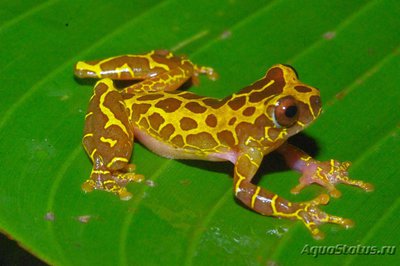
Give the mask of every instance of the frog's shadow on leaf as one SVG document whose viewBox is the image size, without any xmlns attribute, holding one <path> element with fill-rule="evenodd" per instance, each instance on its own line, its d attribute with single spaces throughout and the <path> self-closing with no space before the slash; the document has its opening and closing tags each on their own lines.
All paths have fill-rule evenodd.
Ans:
<svg viewBox="0 0 400 266">
<path fill-rule="evenodd" d="M 255 176 L 252 181 L 252 183 L 256 184 L 260 181 L 263 176 L 273 173 L 277 172 L 281 172 L 291 170 L 286 164 L 284 160 L 280 154 L 274 152 L 265 156 L 261 165 Z M 214 162 L 210 161 L 188 160 L 179 160 L 180 162 L 190 166 L 202 169 L 219 173 L 224 173 L 232 177 L 233 173 L 233 167 L 232 163 L 228 162 Z M 319 147 L 316 141 L 312 138 L 303 133 L 300 133 L 295 135 L 288 140 L 290 143 L 306 152 L 309 155 L 314 158 L 319 152 Z"/>
</svg>

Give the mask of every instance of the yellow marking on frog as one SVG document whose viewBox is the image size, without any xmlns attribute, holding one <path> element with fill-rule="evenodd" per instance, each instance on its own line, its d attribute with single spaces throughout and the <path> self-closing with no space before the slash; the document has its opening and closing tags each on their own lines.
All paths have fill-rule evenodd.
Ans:
<svg viewBox="0 0 400 266">
<path fill-rule="evenodd" d="M 273 213 L 278 213 L 276 207 L 275 202 L 278 197 L 278 196 L 276 193 L 272 198 L 270 203 L 271 207 Z"/>
<path fill-rule="evenodd" d="M 108 170 L 92 170 L 92 173 L 97 174 L 104 174 L 102 175 L 106 174 L 108 174 L 112 173 Z"/>
<path fill-rule="evenodd" d="M 128 161 L 129 160 L 123 157 L 114 157 L 107 165 L 108 169 L 109 168 L 115 163 L 120 161 L 121 162 L 125 162 L 127 163 Z"/>
<path fill-rule="evenodd" d="M 93 112 L 90 112 L 85 115 L 85 119 L 86 119 L 90 116 L 93 115 Z"/>
<path fill-rule="evenodd" d="M 135 78 L 135 76 L 134 72 L 130 66 L 126 63 L 124 64 L 120 67 L 118 68 L 117 66 L 115 69 L 118 74 L 118 77 L 121 78 L 123 72 L 129 72 L 129 73 L 131 77 L 131 78 Z"/>
<path fill-rule="evenodd" d="M 117 142 L 118 141 L 110 138 L 106 138 L 102 136 L 100 139 L 102 142 L 107 143 L 109 144 L 111 148 L 115 146 Z"/>
<path fill-rule="evenodd" d="M 88 133 L 84 135 L 83 138 L 89 137 L 93 137 L 94 136 L 93 133 Z"/>
<path fill-rule="evenodd" d="M 106 107 L 104 103 L 106 95 L 108 95 L 105 93 L 101 95 L 100 100 L 99 106 L 102 113 L 106 116 L 108 120 L 104 127 L 106 129 L 111 126 L 114 125 L 118 127 L 129 137 L 129 134 L 125 126 L 120 120 L 116 118 L 113 112 L 107 107 Z M 105 79 L 101 81 L 106 84 L 108 90 L 112 85 L 112 81 L 109 79 Z"/>
<path fill-rule="evenodd" d="M 273 214 L 280 217 L 285 217 L 290 218 L 294 216 L 297 216 L 297 212 L 295 213 L 283 213 L 278 211 L 276 205 L 276 200 L 277 200 L 279 196 L 276 193 L 272 198 L 270 204 Z M 298 211 L 300 211 L 299 209 Z"/>
<path fill-rule="evenodd" d="M 257 186 L 256 190 L 253 195 L 251 201 L 251 208 L 254 208 L 256 199 L 257 198 L 259 193 L 261 189 L 261 187 Z"/>
<path fill-rule="evenodd" d="M 155 51 L 149 52 L 151 53 L 141 55 L 137 55 L 138 58 L 143 58 L 147 60 L 148 60 L 149 65 L 150 69 L 153 69 L 157 67 L 164 69 L 167 71 L 170 71 L 170 67 L 168 65 L 156 62 L 152 57 L 154 55 Z"/>
<path fill-rule="evenodd" d="M 84 69 L 85 71 L 89 71 L 95 73 L 98 78 L 100 78 L 102 70 L 100 66 L 100 63 L 98 63 L 94 65 L 89 64 L 83 61 L 78 61 L 76 65 L 76 69 Z M 108 58 L 107 60 L 109 60 Z"/>
<path fill-rule="evenodd" d="M 256 167 L 257 170 L 259 166 L 259 164 L 258 164 L 253 160 L 249 154 L 246 154 L 244 155 L 252 165 Z"/>
<path fill-rule="evenodd" d="M 279 140 L 284 139 L 284 138 L 287 134 L 287 130 L 288 129 L 285 128 L 281 129 L 281 130 L 276 140 Z"/>
<path fill-rule="evenodd" d="M 237 195 L 240 191 L 240 185 L 242 181 L 246 179 L 246 178 L 238 173 L 237 174 L 239 178 L 240 179 L 236 182 L 235 187 L 235 195 Z"/>
<path fill-rule="evenodd" d="M 299 125 L 302 127 L 305 127 L 305 124 L 298 120 L 297 123 Z"/>
<path fill-rule="evenodd" d="M 253 90 L 254 91 L 262 91 L 266 89 L 270 86 L 274 84 L 275 82 L 275 80 L 270 80 L 268 83 L 259 89 Z"/>
<path fill-rule="evenodd" d="M 329 174 L 333 174 L 335 167 L 335 162 L 332 158 L 330 161 L 330 165 L 331 167 L 329 173 Z"/>
<path fill-rule="evenodd" d="M 92 153 L 89 155 L 92 160 L 94 161 L 94 155 L 97 151 L 96 147 L 95 149 L 93 149 Z"/>
</svg>

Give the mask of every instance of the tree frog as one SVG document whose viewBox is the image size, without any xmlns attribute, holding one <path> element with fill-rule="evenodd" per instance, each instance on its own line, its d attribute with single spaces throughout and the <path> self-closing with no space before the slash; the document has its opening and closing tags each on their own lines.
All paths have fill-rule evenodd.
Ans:
<svg viewBox="0 0 400 266">
<path fill-rule="evenodd" d="M 317 161 L 286 141 L 289 137 L 301 131 L 318 117 L 321 112 L 320 92 L 315 88 L 300 82 L 294 69 L 286 65 L 278 64 L 271 67 L 261 79 L 233 94 L 222 99 L 200 96 L 190 92 L 176 90 L 188 80 L 197 85 L 199 75 L 203 74 L 213 80 L 217 78 L 216 72 L 210 67 L 198 66 L 185 57 L 176 55 L 164 50 L 157 50 L 143 54 L 118 56 L 95 61 L 80 61 L 76 63 L 74 71 L 77 78 L 89 78 L 100 79 L 95 86 L 85 118 L 83 145 L 94 165 L 89 179 L 81 186 L 85 193 L 97 189 L 116 193 L 123 200 L 129 200 L 133 195 L 125 188 L 130 181 L 141 181 L 144 177 L 136 173 L 134 165 L 129 163 L 135 138 L 156 154 L 169 158 L 217 161 L 229 161 L 234 164 L 233 183 L 233 193 L 245 206 L 263 215 L 301 220 L 315 238 L 323 238 L 323 233 L 318 229 L 319 224 L 328 223 L 338 224 L 348 228 L 353 221 L 325 213 L 318 206 L 328 204 L 329 196 L 324 193 L 307 202 L 291 202 L 251 182 L 265 155 L 275 150 L 283 155 L 288 165 L 302 174 L 298 184 L 291 192 L 297 193 L 312 183 L 316 183 L 326 188 L 331 196 L 339 198 L 340 192 L 334 187 L 337 182 L 356 186 L 370 192 L 374 187 L 370 184 L 348 178 L 347 168 L 351 165 L 347 162 L 341 163 L 335 160 L 324 162 Z M 134 80 L 138 82 L 119 90 L 114 86 L 113 80 Z"/>
</svg>

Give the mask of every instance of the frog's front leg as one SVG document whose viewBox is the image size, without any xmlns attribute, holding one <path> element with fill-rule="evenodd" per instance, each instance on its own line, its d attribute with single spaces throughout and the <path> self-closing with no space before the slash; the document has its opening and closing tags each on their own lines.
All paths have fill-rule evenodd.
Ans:
<svg viewBox="0 0 400 266">
<path fill-rule="evenodd" d="M 329 215 L 319 209 L 318 205 L 323 205 L 327 204 L 329 200 L 329 195 L 323 194 L 312 200 L 307 202 L 293 203 L 265 189 L 251 183 L 251 180 L 257 171 L 262 161 L 263 154 L 258 148 L 250 148 L 240 154 L 235 165 L 234 174 L 234 192 L 237 198 L 249 208 L 261 214 L 271 216 L 282 218 L 295 219 L 302 221 L 312 234 L 314 238 L 319 239 L 323 238 L 323 233 L 318 229 L 318 225 L 325 223 L 332 223 L 341 225 L 347 228 L 353 225 L 351 220 L 345 219 L 340 217 Z"/>
<path fill-rule="evenodd" d="M 341 183 L 356 186 L 361 188 L 368 192 L 373 191 L 373 185 L 359 180 L 349 179 L 347 170 L 350 166 L 350 162 L 345 162 L 341 163 L 333 159 L 325 162 L 321 162 L 314 159 L 298 148 L 288 143 L 285 143 L 276 150 L 283 155 L 288 165 L 292 168 L 302 173 L 302 175 L 299 180 L 299 184 L 290 191 L 294 194 L 297 194 L 305 187 L 313 183 L 316 183 L 326 188 L 329 192 L 331 196 L 336 198 L 341 196 L 341 192 L 335 188 L 335 184 Z"/>
<path fill-rule="evenodd" d="M 87 192 L 97 189 L 113 192 L 119 195 L 121 199 L 126 200 L 130 199 L 132 195 L 125 188 L 126 184 L 131 181 L 141 181 L 143 176 L 134 174 L 134 166 L 128 163 L 131 155 L 133 143 L 133 128 L 129 120 L 127 110 L 120 94 L 114 87 L 111 79 L 101 79 L 95 86 L 93 95 L 90 101 L 88 110 L 85 119 L 85 127 L 84 131 L 83 144 L 87 153 L 93 162 L 93 168 L 89 179 L 82 185 L 82 189 Z"/>
</svg>

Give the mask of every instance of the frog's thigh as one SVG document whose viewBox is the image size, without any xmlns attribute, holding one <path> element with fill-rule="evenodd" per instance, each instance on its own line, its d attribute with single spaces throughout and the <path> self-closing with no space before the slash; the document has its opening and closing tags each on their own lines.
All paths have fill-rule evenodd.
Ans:
<svg viewBox="0 0 400 266">
<path fill-rule="evenodd" d="M 180 67 L 176 67 L 167 72 L 162 73 L 154 77 L 132 85 L 128 87 L 124 88 L 123 92 L 128 94 L 140 91 L 172 91 L 177 89 L 187 81 L 193 75 L 193 71 L 188 70 Z"/>
<path fill-rule="evenodd" d="M 171 60 L 165 59 L 165 55 L 153 51 L 149 53 L 138 55 L 125 55 L 112 57 L 93 61 L 79 61 L 75 66 L 74 71 L 76 76 L 82 78 L 110 78 L 116 80 L 138 80 L 150 78 L 166 71 L 169 71 L 170 67 L 176 66 Z M 163 59 L 164 62 L 157 62 Z"/>
<path fill-rule="evenodd" d="M 102 165 L 111 170 L 117 170 L 126 167 L 131 155 L 133 142 L 133 129 L 130 123 L 127 111 L 121 95 L 114 87 L 111 79 L 101 79 L 95 86 L 93 95 L 90 101 L 88 110 L 85 121 L 83 143 L 87 152 L 94 163 Z"/>
</svg>

